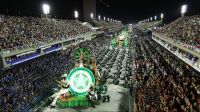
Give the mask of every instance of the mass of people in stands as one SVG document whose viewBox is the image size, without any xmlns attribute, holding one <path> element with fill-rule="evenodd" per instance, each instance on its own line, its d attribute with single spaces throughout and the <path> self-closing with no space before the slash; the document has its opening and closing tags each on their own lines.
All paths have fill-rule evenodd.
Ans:
<svg viewBox="0 0 200 112">
<path fill-rule="evenodd" d="M 147 43 L 151 40 L 145 41 L 139 42 L 136 46 L 136 52 L 137 56 L 136 56 L 134 65 L 136 69 L 137 73 L 136 72 L 135 78 L 137 86 L 136 91 L 136 111 L 139 112 L 143 111 L 152 112 L 160 112 L 158 111 L 165 112 L 200 112 L 200 77 L 198 73 L 190 71 L 191 69 L 186 65 L 176 60 L 178 59 L 173 56 L 168 56 L 170 55 L 165 49 L 161 49 L 157 44 Z M 152 49 L 153 45 L 155 47 Z"/>
<path fill-rule="evenodd" d="M 87 32 L 91 32 L 91 30 L 89 27 L 82 25 L 79 21 L 73 20 L 52 19 L 41 18 L 37 17 L 18 17 L 10 16 L 0 15 L 0 42 L 1 40 L 0 47 L 0 51 L 3 49 L 21 49 L 33 47 L 37 47 L 44 44 L 54 42 L 60 40 L 65 40 L 68 38 L 72 38 L 77 35 L 79 34 L 83 34 Z M 108 22 L 104 21 L 106 22 L 101 22 L 100 26 L 106 26 L 104 27 L 113 26 L 118 27 L 119 25 L 123 25 L 121 23 L 118 25 L 118 23 L 112 22 Z"/>
<path fill-rule="evenodd" d="M 15 112 L 22 111 L 28 107 L 31 103 L 37 99 L 37 97 L 44 93 L 42 91 L 46 90 L 56 83 L 55 82 L 55 81 L 60 79 L 62 75 L 63 74 L 67 72 L 68 74 L 70 71 L 74 66 L 74 62 L 72 59 L 73 53 L 77 48 L 81 47 L 85 47 L 93 54 L 92 50 L 93 51 L 98 51 L 101 49 L 100 45 L 103 45 L 108 40 L 100 38 L 95 38 L 94 40 L 88 41 L 79 45 L 72 46 L 68 48 L 65 50 L 50 54 L 31 61 L 29 62 L 25 62 L 24 64 L 12 67 L 12 68 L 5 71 L 4 72 L 0 77 L 0 111 L 10 112 L 15 111 Z"/>
<path fill-rule="evenodd" d="M 122 28 L 123 26 L 124 25 L 120 22 L 113 22 L 109 21 L 97 20 L 93 20 L 93 22 L 94 22 L 96 26 L 100 27 L 111 28 L 113 27 L 118 28 Z"/>
<path fill-rule="evenodd" d="M 200 53 L 200 37 L 199 39 L 200 33 L 200 16 L 198 15 L 194 16 L 187 16 L 179 18 L 173 22 L 167 25 L 162 27 L 155 30 L 154 30 L 155 32 L 160 34 L 166 36 L 166 38 L 171 38 L 174 42 L 179 44 L 187 48 L 197 52 Z"/>
<path fill-rule="evenodd" d="M 140 22 L 133 27 L 140 29 L 142 31 L 144 31 L 148 29 L 146 28 L 151 28 L 155 26 L 160 24 L 161 21 L 153 21 L 149 22 Z"/>
<path fill-rule="evenodd" d="M 7 16 L 1 15 L 0 18 L 0 42 L 1 40 L 0 46 L 0 50 L 5 49 L 9 49 L 7 48 L 14 49 L 26 48 L 35 47 L 48 43 L 53 42 L 60 40 L 65 40 L 65 39 L 73 37 L 79 34 L 82 34 L 90 31 L 89 27 L 83 26 L 80 22 L 73 20 L 68 20 L 54 19 L 50 19 L 34 17 L 21 17 Z"/>
</svg>

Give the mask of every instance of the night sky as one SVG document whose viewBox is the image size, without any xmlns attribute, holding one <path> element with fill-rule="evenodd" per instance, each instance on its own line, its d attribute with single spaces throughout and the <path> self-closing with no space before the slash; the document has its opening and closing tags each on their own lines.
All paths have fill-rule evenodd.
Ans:
<svg viewBox="0 0 200 112">
<path fill-rule="evenodd" d="M 187 15 L 195 15 L 200 14 L 200 0 L 97 0 L 97 14 L 108 17 L 121 20 L 125 23 L 135 23 L 141 20 L 149 18 L 156 15 L 159 16 L 162 11 L 165 15 L 165 22 L 169 22 L 179 17 L 180 17 L 180 8 L 182 4 L 187 3 L 188 5 L 188 11 Z M 51 6 L 51 15 L 52 15 L 57 18 L 70 19 L 74 19 L 73 16 L 73 12 L 76 8 L 80 13 L 80 20 L 82 20 L 83 14 L 82 0 L 1 0 L 0 3 L 0 12 L 1 14 L 18 16 L 18 15 L 23 16 L 39 16 L 42 12 L 41 4 L 46 2 L 47 3 Z"/>
</svg>

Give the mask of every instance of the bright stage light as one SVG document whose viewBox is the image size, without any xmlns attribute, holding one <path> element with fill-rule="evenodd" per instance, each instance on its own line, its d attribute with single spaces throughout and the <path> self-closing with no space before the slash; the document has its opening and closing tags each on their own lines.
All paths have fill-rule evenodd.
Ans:
<svg viewBox="0 0 200 112">
<path fill-rule="evenodd" d="M 90 14 L 91 19 L 95 18 L 94 17 L 93 13 Z"/>
<path fill-rule="evenodd" d="M 78 16 L 78 11 L 75 10 L 74 12 L 74 16 L 77 20 Z"/>
<path fill-rule="evenodd" d="M 185 3 L 183 6 L 182 4 L 181 11 L 181 15 L 184 16 L 187 11 L 187 5 Z"/>
<path fill-rule="evenodd" d="M 160 16 L 161 16 L 161 20 L 162 19 L 164 18 L 164 14 L 162 12 Z"/>
<path fill-rule="evenodd" d="M 45 14 L 49 14 L 50 12 L 50 6 L 47 4 L 43 4 L 42 9 L 43 7 L 43 13 Z"/>
<path fill-rule="evenodd" d="M 99 21 L 101 18 L 100 14 L 98 17 Z"/>
</svg>

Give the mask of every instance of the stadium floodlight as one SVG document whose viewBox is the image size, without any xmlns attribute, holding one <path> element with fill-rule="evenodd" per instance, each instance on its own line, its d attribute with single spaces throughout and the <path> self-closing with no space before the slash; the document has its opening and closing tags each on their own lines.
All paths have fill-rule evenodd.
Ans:
<svg viewBox="0 0 200 112">
<path fill-rule="evenodd" d="M 47 15 L 50 13 L 50 6 L 48 4 L 44 4 L 42 5 L 43 11 L 43 13 Z"/>
<path fill-rule="evenodd" d="M 161 18 L 162 20 L 164 18 L 164 14 L 162 12 L 160 16 Z"/>
<path fill-rule="evenodd" d="M 94 18 L 94 14 L 92 13 L 90 13 L 91 20 L 92 19 Z"/>
<path fill-rule="evenodd" d="M 77 21 L 78 17 L 78 11 L 75 10 L 74 12 L 74 16 L 76 19 Z"/>
<path fill-rule="evenodd" d="M 155 16 L 154 19 L 157 20 L 157 16 Z"/>
<path fill-rule="evenodd" d="M 98 19 L 101 20 L 101 16 L 99 15 L 98 14 Z"/>
<path fill-rule="evenodd" d="M 150 20 L 152 21 L 153 19 L 151 16 Z"/>
<path fill-rule="evenodd" d="M 181 16 L 183 17 L 187 11 L 187 5 L 185 3 L 183 6 L 182 4 L 181 11 Z"/>
</svg>

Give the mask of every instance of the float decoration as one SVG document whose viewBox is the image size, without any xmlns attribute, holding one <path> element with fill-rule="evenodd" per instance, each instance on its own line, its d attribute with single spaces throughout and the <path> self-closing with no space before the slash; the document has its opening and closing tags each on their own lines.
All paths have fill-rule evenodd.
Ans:
<svg viewBox="0 0 200 112">
<path fill-rule="evenodd" d="M 70 95 L 69 97 L 60 98 L 57 102 L 57 105 L 61 108 L 80 107 L 87 107 L 91 106 L 95 104 L 100 104 L 102 95 L 104 97 L 106 93 L 108 88 L 105 84 L 105 80 L 104 82 L 101 76 L 100 78 L 101 75 L 97 75 L 97 71 L 96 62 L 95 58 L 91 58 L 90 53 L 86 48 L 78 48 L 74 53 L 74 60 L 79 63 L 77 64 L 80 65 L 76 68 L 71 70 L 69 74 L 66 77 L 69 84 L 69 88 L 68 88 Z M 89 92 L 89 91 L 91 88 L 92 87 L 96 88 L 91 91 L 93 92 Z"/>
<path fill-rule="evenodd" d="M 84 67 L 79 67 L 75 69 L 70 72 L 70 73 L 67 77 L 68 80 L 70 85 L 69 90 L 71 94 L 75 96 L 82 95 L 86 95 L 88 90 L 90 86 L 95 84 L 95 79 L 93 73 L 88 69 Z"/>
<path fill-rule="evenodd" d="M 74 56 L 75 61 L 79 62 L 80 63 L 85 63 L 89 61 L 90 59 L 90 52 L 85 48 L 78 48 L 74 53 L 73 58 Z"/>
</svg>

